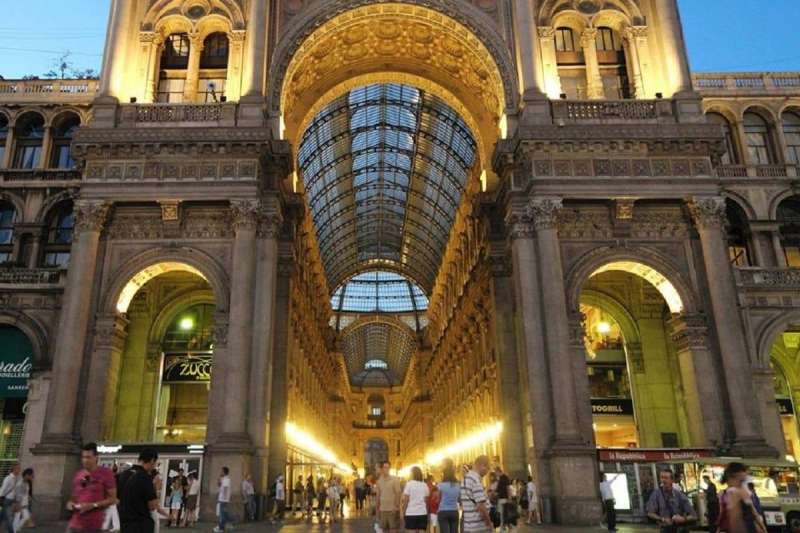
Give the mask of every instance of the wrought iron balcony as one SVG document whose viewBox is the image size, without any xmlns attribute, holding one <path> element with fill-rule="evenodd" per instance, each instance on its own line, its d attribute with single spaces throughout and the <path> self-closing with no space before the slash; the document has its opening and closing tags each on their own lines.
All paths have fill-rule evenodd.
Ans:
<svg viewBox="0 0 800 533">
<path fill-rule="evenodd" d="M 674 121 L 675 117 L 671 100 L 632 100 L 551 100 L 553 120 L 557 123 L 572 123 L 576 124 L 597 123 L 646 122 Z"/>
<path fill-rule="evenodd" d="M 704 95 L 721 94 L 751 95 L 791 93 L 796 94 L 800 89 L 800 72 L 760 72 L 732 73 L 701 73 L 693 75 L 693 83 L 695 90 Z"/>
<path fill-rule="evenodd" d="M 750 177 L 767 178 L 775 178 L 798 177 L 798 167 L 795 165 L 779 165 L 722 165 L 716 168 L 720 178 L 746 178 Z"/>
<path fill-rule="evenodd" d="M 95 98 L 99 85 L 99 80 L 90 79 L 86 80 L 51 80 L 0 80 L 0 103 L 27 103 L 88 104 Z"/>
<path fill-rule="evenodd" d="M 237 105 L 233 103 L 179 104 L 124 104 L 119 107 L 119 122 L 121 126 L 136 127 L 185 126 L 235 126 Z"/>
<path fill-rule="evenodd" d="M 800 269 L 794 268 L 768 268 L 746 267 L 735 268 L 739 286 L 758 286 L 767 288 L 786 289 L 790 289 L 795 290 L 800 289 Z"/>
<path fill-rule="evenodd" d="M 13 285 L 17 286 L 24 285 L 61 285 L 66 277 L 66 270 L 43 268 L 39 268 L 33 269 L 21 267 L 7 266 L 0 266 L 0 285 Z"/>
</svg>

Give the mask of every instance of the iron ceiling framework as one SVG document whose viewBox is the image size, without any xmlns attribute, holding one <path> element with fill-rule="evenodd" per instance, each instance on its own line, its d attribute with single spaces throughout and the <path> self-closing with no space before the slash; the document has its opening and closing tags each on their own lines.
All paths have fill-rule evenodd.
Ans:
<svg viewBox="0 0 800 533">
<path fill-rule="evenodd" d="M 394 386 L 402 384 L 413 354 L 416 349 L 416 338 L 410 330 L 386 323 L 376 322 L 352 330 L 343 336 L 342 345 L 351 385 L 362 387 L 369 386 Z M 380 365 L 366 365 L 374 361 L 384 361 L 387 367 L 382 369 Z"/>
</svg>

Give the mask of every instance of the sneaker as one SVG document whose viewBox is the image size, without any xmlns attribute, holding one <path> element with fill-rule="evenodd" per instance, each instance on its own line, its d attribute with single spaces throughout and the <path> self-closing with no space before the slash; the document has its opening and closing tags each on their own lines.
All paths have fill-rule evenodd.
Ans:
<svg viewBox="0 0 800 533">
<path fill-rule="evenodd" d="M 223 529 L 222 531 L 219 527 L 215 526 L 213 529 L 213 533 L 223 533 Z"/>
</svg>

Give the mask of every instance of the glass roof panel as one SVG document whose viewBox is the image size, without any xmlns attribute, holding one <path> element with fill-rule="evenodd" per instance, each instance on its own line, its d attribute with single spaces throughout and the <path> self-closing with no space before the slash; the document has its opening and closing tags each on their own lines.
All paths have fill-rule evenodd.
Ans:
<svg viewBox="0 0 800 533">
<path fill-rule="evenodd" d="M 352 384 L 359 386 L 392 386 L 402 384 L 412 356 L 416 350 L 416 340 L 412 332 L 404 327 L 381 322 L 369 322 L 347 332 L 342 339 L 342 344 L 349 376 Z"/>
<path fill-rule="evenodd" d="M 362 271 L 366 264 L 389 263 L 420 283 L 423 294 L 431 291 L 467 180 L 476 159 L 474 137 L 465 123 L 443 100 L 413 87 L 399 84 L 376 84 L 357 88 L 336 99 L 321 110 L 304 133 L 299 152 L 299 164 L 330 288 L 337 287 L 355 272 Z M 377 307 L 391 310 L 400 305 L 395 301 Z"/>
<path fill-rule="evenodd" d="M 376 313 L 380 312 L 395 313 L 423 312 L 427 310 L 428 300 L 421 288 L 402 275 L 392 272 L 379 270 L 366 272 L 355 276 L 334 291 L 331 304 L 336 313 Z"/>
</svg>

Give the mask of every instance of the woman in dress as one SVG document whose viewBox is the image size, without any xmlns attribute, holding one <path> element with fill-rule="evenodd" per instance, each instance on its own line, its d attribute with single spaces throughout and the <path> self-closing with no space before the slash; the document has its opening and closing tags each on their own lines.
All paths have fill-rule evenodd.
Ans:
<svg viewBox="0 0 800 533">
<path fill-rule="evenodd" d="M 407 482 L 403 491 L 401 505 L 403 515 L 405 518 L 405 530 L 409 531 L 426 532 L 428 525 L 428 500 L 430 495 L 430 491 L 427 485 L 423 480 L 422 470 L 415 465 L 411 470 L 411 479 Z"/>
<path fill-rule="evenodd" d="M 183 506 L 183 487 L 181 481 L 180 476 L 176 476 L 171 484 L 170 505 L 170 515 L 168 527 L 177 527 L 180 522 L 180 513 Z"/>
</svg>

